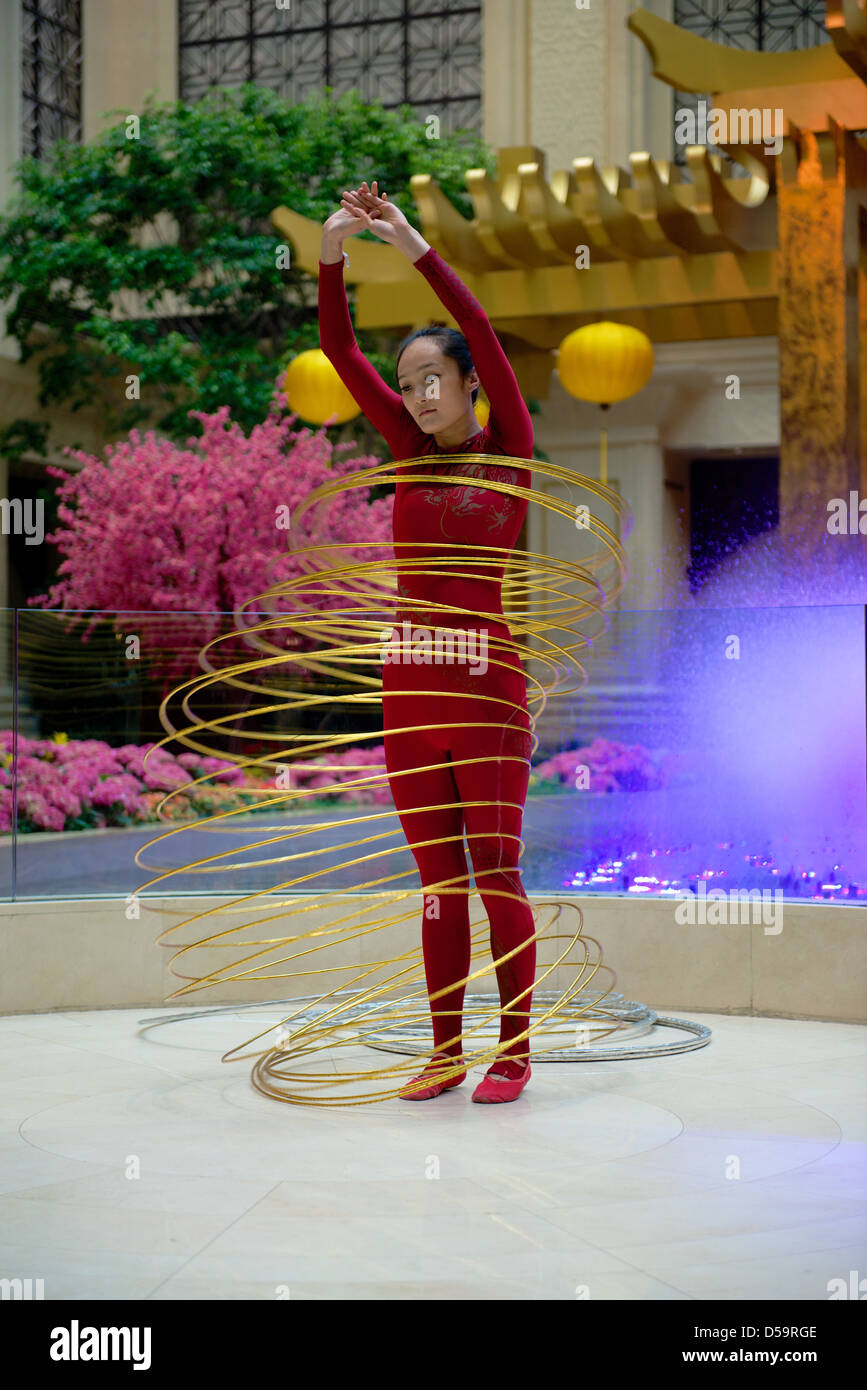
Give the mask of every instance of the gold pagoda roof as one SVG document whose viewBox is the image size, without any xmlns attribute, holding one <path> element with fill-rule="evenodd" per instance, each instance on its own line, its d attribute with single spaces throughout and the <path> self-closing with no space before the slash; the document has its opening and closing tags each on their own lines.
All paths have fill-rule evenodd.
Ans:
<svg viewBox="0 0 867 1390">
<path fill-rule="evenodd" d="M 718 106 L 783 108 L 785 129 L 780 156 L 755 143 L 686 146 L 684 166 L 641 150 L 628 155 L 628 170 L 578 155 L 569 168 L 547 175 L 545 151 L 530 145 L 500 148 L 496 180 L 483 169 L 467 169 L 465 177 L 475 216 L 468 222 L 448 200 L 431 174 L 418 173 L 409 180 L 422 236 L 463 276 L 498 331 L 546 360 L 537 377 L 540 395 L 550 352 L 571 329 L 605 316 L 640 327 L 655 341 L 772 334 L 776 331 L 777 271 L 777 180 L 796 180 L 805 160 L 815 162 L 823 177 L 836 177 L 842 167 L 853 194 L 867 207 L 867 140 L 857 131 L 867 126 L 867 17 L 859 0 L 828 0 L 826 24 L 833 43 L 794 53 L 746 53 L 697 37 L 641 9 L 628 16 L 628 27 L 649 48 L 655 76 L 680 90 L 710 94 Z M 357 286 L 356 320 L 360 328 L 397 332 L 444 314 L 429 285 L 388 245 L 352 238 L 344 278 Z M 316 274 L 322 227 L 281 206 L 271 213 L 272 223 L 293 246 L 296 263 Z M 747 173 L 736 178 L 723 154 L 729 154 Z M 587 268 L 576 269 L 576 254 L 587 247 Z"/>
</svg>

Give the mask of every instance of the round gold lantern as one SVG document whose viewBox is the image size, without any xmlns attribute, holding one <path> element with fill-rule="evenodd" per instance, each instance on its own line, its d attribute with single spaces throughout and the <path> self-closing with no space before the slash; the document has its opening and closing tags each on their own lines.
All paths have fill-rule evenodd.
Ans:
<svg viewBox="0 0 867 1390">
<path fill-rule="evenodd" d="M 291 410 L 311 424 L 321 425 L 330 420 L 331 424 L 342 424 L 352 419 L 360 413 L 360 407 L 345 386 L 332 364 L 320 348 L 304 350 L 292 360 L 286 371 L 284 392 Z"/>
<path fill-rule="evenodd" d="M 640 330 L 629 325 L 602 320 L 569 333 L 560 344 L 557 368 L 559 377 L 565 389 L 576 398 L 597 403 L 604 412 L 613 403 L 632 397 L 646 385 L 652 374 L 654 362 L 653 346 L 648 337 Z M 601 453 L 600 482 L 607 484 L 607 431 L 603 426 L 601 432 Z"/>
</svg>

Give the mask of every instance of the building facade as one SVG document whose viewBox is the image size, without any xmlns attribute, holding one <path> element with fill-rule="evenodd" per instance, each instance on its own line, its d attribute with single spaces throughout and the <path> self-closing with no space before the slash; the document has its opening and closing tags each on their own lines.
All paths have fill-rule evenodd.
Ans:
<svg viewBox="0 0 867 1390">
<path fill-rule="evenodd" d="M 545 151 L 549 174 L 583 155 L 627 169 L 629 153 L 646 149 L 655 159 L 676 160 L 680 153 L 673 136 L 675 104 L 684 98 L 653 78 L 646 49 L 627 28 L 631 0 L 487 0 L 431 6 L 420 0 L 307 0 L 298 5 L 272 0 L 153 0 L 145 7 L 128 0 L 0 0 L 3 121 L 0 126 L 0 205 L 15 193 L 13 163 L 22 153 L 42 154 L 60 134 L 89 141 L 118 110 L 136 111 L 152 91 L 161 99 L 197 99 L 210 87 L 256 80 L 295 100 L 329 83 L 336 94 L 353 87 L 393 108 L 408 100 L 422 116 L 436 109 L 445 127 L 472 126 L 494 147 L 533 145 Z M 778 339 L 770 336 L 657 345 L 654 378 L 638 396 L 609 412 L 609 477 L 629 503 L 637 521 L 628 543 L 631 578 L 622 605 L 648 610 L 695 601 L 690 575 L 701 538 L 690 534 L 690 499 L 695 480 L 754 459 L 773 493 L 773 462 L 780 445 Z M 649 0 L 642 8 L 733 47 L 782 50 L 825 42 L 824 4 L 717 3 L 713 0 Z M 537 443 L 555 463 L 592 477 L 599 477 L 599 411 L 568 396 L 554 376 L 536 424 Z M 0 421 L 27 415 L 47 419 L 37 404 L 35 373 L 0 323 Z M 94 452 L 105 446 L 97 413 L 51 409 L 51 458 L 60 463 L 62 445 L 74 440 Z M 568 554 L 575 537 L 565 520 L 537 508 L 526 540 L 531 551 Z M 0 607 L 21 606 L 27 582 L 15 536 L 0 537 Z M 44 482 L 44 465 L 24 457 L 11 468 L 0 458 L 0 492 L 7 497 L 33 495 Z M 723 388 L 733 372 L 744 385 L 736 411 Z"/>
</svg>

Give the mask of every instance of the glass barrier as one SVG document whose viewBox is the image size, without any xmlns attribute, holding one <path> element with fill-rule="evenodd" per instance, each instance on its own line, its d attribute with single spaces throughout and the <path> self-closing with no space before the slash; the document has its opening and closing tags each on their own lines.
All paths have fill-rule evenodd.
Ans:
<svg viewBox="0 0 867 1390">
<path fill-rule="evenodd" d="M 290 667 L 273 658 L 266 693 L 225 682 L 205 686 L 199 652 L 218 636 L 209 658 L 216 670 L 263 657 L 225 613 L 136 613 L 97 615 L 27 609 L 3 611 L 2 814 L 0 893 L 4 900 L 117 897 L 141 890 L 154 895 L 277 892 L 278 881 L 316 874 L 292 893 L 359 886 L 380 875 L 406 873 L 396 886 L 418 890 L 419 878 L 385 783 L 352 789 L 361 761 L 384 764 L 380 712 L 375 701 L 349 703 L 337 697 L 358 687 L 333 681 L 331 700 L 302 705 L 304 660 Z M 551 696 L 544 711 L 532 703 L 537 740 L 524 818 L 522 880 L 528 893 L 578 892 L 605 895 L 701 897 L 713 890 L 775 892 L 790 900 L 860 903 L 867 899 L 867 774 L 864 607 L 843 606 L 615 612 L 586 662 L 587 685 L 578 693 Z M 287 736 L 348 736 L 339 754 L 286 764 L 278 763 Z M 292 851 L 286 845 L 257 856 L 250 848 L 297 825 L 309 826 L 300 856 L 284 866 L 253 861 Z M 389 830 L 386 855 L 376 862 L 347 867 L 346 840 Z M 144 761 L 144 751 L 167 737 L 159 704 L 184 681 L 194 684 L 168 700 L 166 716 L 170 730 L 187 730 L 197 747 L 169 740 L 158 757 Z M 273 650 L 286 650 L 288 627 L 270 634 Z M 294 805 L 284 794 L 292 786 L 313 793 Z M 173 830 L 143 855 L 145 868 L 134 863 L 137 850 Z M 219 872 L 194 867 L 217 856 Z M 194 828 L 205 816 L 222 815 L 220 822 Z M 251 761 L 268 754 L 278 761 L 256 767 Z M 372 816 L 347 834 L 346 821 Z M 224 721 L 203 732 L 201 720 Z"/>
<path fill-rule="evenodd" d="M 0 750 L 0 866 L 0 898 L 7 901 L 14 897 L 14 840 L 12 835 L 11 794 L 13 780 L 11 746 L 11 734 L 7 732 L 5 744 Z M 11 731 L 15 724 L 16 711 L 15 650 L 15 615 L 12 609 L 0 609 L 0 695 L 0 730 Z"/>
</svg>

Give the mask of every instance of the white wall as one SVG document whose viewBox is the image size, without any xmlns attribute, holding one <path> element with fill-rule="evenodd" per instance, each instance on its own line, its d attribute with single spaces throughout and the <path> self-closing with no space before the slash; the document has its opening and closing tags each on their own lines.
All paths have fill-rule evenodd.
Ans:
<svg viewBox="0 0 867 1390">
<path fill-rule="evenodd" d="M 685 481 L 684 457 L 779 447 L 778 341 L 774 337 L 656 345 L 654 374 L 639 395 L 606 411 L 608 434 L 608 474 L 634 513 L 634 528 L 626 544 L 631 576 L 618 606 L 633 611 L 692 604 L 682 573 L 685 556 L 676 552 L 680 529 L 676 514 L 688 496 L 665 484 Z M 601 409 L 570 397 L 555 378 L 542 416 L 534 416 L 537 444 L 556 464 L 599 479 Z M 567 535 L 557 519 L 546 520 L 540 508 L 532 508 L 528 520 L 528 549 L 575 559 L 574 538 Z M 726 399 L 726 380 L 733 373 L 740 380 L 740 400 Z M 540 474 L 538 486 L 547 488 Z"/>
</svg>

